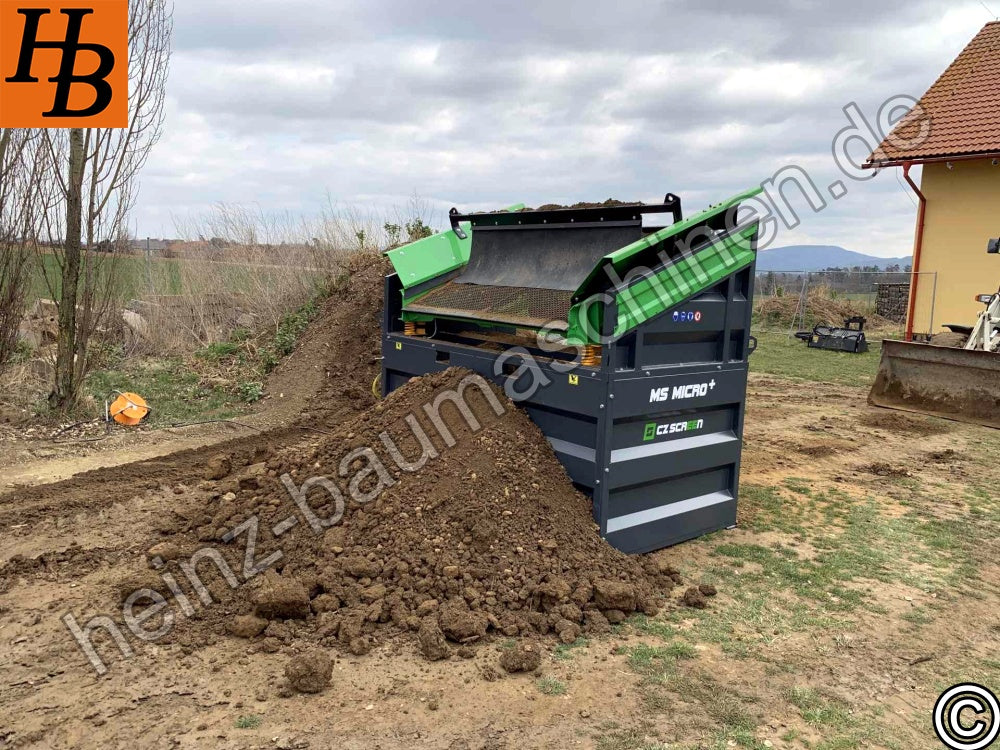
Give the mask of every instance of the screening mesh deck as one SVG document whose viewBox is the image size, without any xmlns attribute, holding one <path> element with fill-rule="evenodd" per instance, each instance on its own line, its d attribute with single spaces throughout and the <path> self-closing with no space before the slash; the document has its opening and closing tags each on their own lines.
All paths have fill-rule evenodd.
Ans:
<svg viewBox="0 0 1000 750">
<path fill-rule="evenodd" d="M 559 330 L 565 330 L 568 312 L 572 302 L 573 292 L 553 289 L 484 285 L 451 281 L 406 305 L 407 311 L 448 317 L 471 318 L 512 325 L 540 328 L 546 326 Z"/>
</svg>

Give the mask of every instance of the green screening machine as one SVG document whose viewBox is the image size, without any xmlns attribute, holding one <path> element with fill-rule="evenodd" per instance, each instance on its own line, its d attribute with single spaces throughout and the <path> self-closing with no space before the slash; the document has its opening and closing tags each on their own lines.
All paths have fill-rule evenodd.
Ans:
<svg viewBox="0 0 1000 750">
<path fill-rule="evenodd" d="M 467 367 L 503 387 L 542 429 L 573 482 L 593 498 L 593 512 L 602 536 L 624 552 L 650 551 L 735 524 L 748 361 L 755 344 L 750 328 L 758 224 L 741 220 L 741 205 L 760 191 L 749 191 L 684 220 L 679 197 L 669 193 L 660 205 L 617 205 L 531 210 L 515 207 L 503 211 L 463 214 L 452 208 L 450 230 L 389 251 L 394 272 L 386 278 L 383 342 L 382 392 L 388 393 L 415 376 L 455 366 Z"/>
</svg>

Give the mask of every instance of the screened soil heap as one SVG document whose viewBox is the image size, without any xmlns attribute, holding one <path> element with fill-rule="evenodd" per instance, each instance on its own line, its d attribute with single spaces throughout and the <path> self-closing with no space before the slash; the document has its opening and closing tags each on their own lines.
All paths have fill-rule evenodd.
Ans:
<svg viewBox="0 0 1000 750">
<path fill-rule="evenodd" d="M 257 516 L 256 563 L 279 551 L 280 559 L 233 591 L 225 583 L 218 567 L 203 556 L 196 569 L 215 600 L 191 618 L 180 617 L 168 638 L 195 647 L 225 636 L 252 638 L 263 650 L 278 650 L 284 643 L 307 641 L 360 653 L 403 633 L 428 659 L 443 658 L 490 637 L 549 636 L 570 644 L 583 633 L 600 633 L 636 611 L 654 615 L 679 577 L 676 571 L 653 558 L 628 557 L 601 541 L 591 516 L 590 501 L 573 486 L 537 426 L 504 395 L 469 372 L 454 369 L 415 380 L 326 435 L 280 451 L 264 450 L 253 456 L 206 456 L 205 477 L 161 524 L 162 536 L 149 551 L 150 568 L 122 583 L 121 598 L 144 585 L 172 598 L 161 577 L 168 571 L 187 588 L 181 564 L 206 547 L 219 551 L 242 583 L 246 549 L 246 533 L 227 543 L 222 538 L 250 518 Z M 335 495 L 322 484 L 331 481 L 346 501 L 341 521 L 315 532 L 286 485 L 300 488 L 312 478 L 305 502 L 319 523 L 336 515 Z M 439 402 L 435 420 L 424 407 L 450 392 L 453 402 Z M 294 516 L 297 524 L 275 538 L 273 527 Z"/>
</svg>

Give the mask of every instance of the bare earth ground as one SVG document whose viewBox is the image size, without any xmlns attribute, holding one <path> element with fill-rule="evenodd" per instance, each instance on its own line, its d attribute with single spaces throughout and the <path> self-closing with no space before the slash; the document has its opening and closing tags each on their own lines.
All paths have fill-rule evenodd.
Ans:
<svg viewBox="0 0 1000 750">
<path fill-rule="evenodd" d="M 473 658 L 430 663 L 391 642 L 360 658 L 337 653 L 332 686 L 320 695 L 284 697 L 279 688 L 294 639 L 272 654 L 245 640 L 225 639 L 203 648 L 138 645 L 133 659 L 109 658 L 110 673 L 97 677 L 60 619 L 65 612 L 87 612 L 93 602 L 110 601 L 125 572 L 142 560 L 154 534 L 153 520 L 201 478 L 211 452 L 196 447 L 231 436 L 229 427 L 212 426 L 196 436 L 116 447 L 111 468 L 105 450 L 6 465 L 2 484 L 39 484 L 49 459 L 53 477 L 76 475 L 63 483 L 15 488 L 0 500 L 0 747 L 463 748 L 809 748 L 819 750 L 940 748 L 930 729 L 930 712 L 937 695 L 955 682 L 974 681 L 1000 689 L 997 524 L 1000 520 L 1000 436 L 994 431 L 869 408 L 863 390 L 756 375 L 751 380 L 739 528 L 658 553 L 682 571 L 685 580 L 711 582 L 720 590 L 705 611 L 682 607 L 676 600 L 655 618 L 635 617 L 609 635 L 558 647 L 551 641 L 538 674 L 492 678 L 503 639 L 480 644 Z M 293 427 L 242 437 L 227 450 L 250 453 L 263 444 L 307 444 L 309 434 Z M 344 416 L 331 406 L 320 422 L 331 424 Z M 328 376 L 319 360 L 308 363 L 321 379 Z M 170 456 L 124 466 L 164 450 Z M 367 406 L 360 397 L 344 413 Z"/>
</svg>

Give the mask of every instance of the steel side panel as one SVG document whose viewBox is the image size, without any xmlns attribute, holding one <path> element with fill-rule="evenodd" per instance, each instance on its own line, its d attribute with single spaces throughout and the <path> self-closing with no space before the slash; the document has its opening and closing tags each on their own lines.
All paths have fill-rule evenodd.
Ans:
<svg viewBox="0 0 1000 750">
<path fill-rule="evenodd" d="M 612 461 L 608 481 L 611 490 L 643 483 L 662 482 L 674 476 L 712 470 L 721 467 L 730 467 L 735 465 L 741 452 L 742 442 L 731 434 L 718 436 L 720 442 L 704 445 L 692 445 L 682 446 L 680 450 L 672 450 L 676 443 L 663 443 L 660 447 L 670 449 L 658 455 L 653 455 L 626 461 Z M 608 510 L 613 515 L 617 511 L 613 507 Z"/>
<path fill-rule="evenodd" d="M 617 518 L 628 516 L 675 503 L 718 493 L 732 493 L 734 465 L 728 464 L 710 469 L 658 480 L 652 483 L 617 489 L 611 493 L 611 504 L 614 512 L 609 519 L 609 525 Z"/>
<path fill-rule="evenodd" d="M 685 374 L 656 375 L 654 370 L 647 370 L 645 376 L 635 376 L 630 372 L 628 376 L 616 378 L 613 385 L 616 419 L 647 417 L 659 418 L 668 413 L 686 410 L 705 410 L 731 404 L 742 404 L 745 400 L 747 381 L 747 369 L 744 364 L 734 368 L 719 369 L 715 368 L 697 369 Z"/>
<path fill-rule="evenodd" d="M 503 388 L 508 396 L 523 406 L 534 404 L 596 419 L 600 414 L 607 390 L 607 384 L 596 371 L 581 367 L 572 374 L 559 371 L 547 363 L 536 363 L 534 368 L 525 367 L 513 375 L 495 374 L 500 356 L 469 347 L 433 342 L 429 339 L 392 334 L 383 338 L 383 366 L 387 369 L 414 377 L 433 372 L 440 372 L 450 367 L 463 367 L 479 374 Z M 514 367 L 520 367 L 522 360 L 516 356 L 505 359 Z"/>
<path fill-rule="evenodd" d="M 732 527 L 736 524 L 737 504 L 735 499 L 728 499 L 722 502 L 708 504 L 701 508 L 606 534 L 606 540 L 618 549 L 628 554 L 640 554 L 678 544 L 713 532 Z"/>
</svg>

